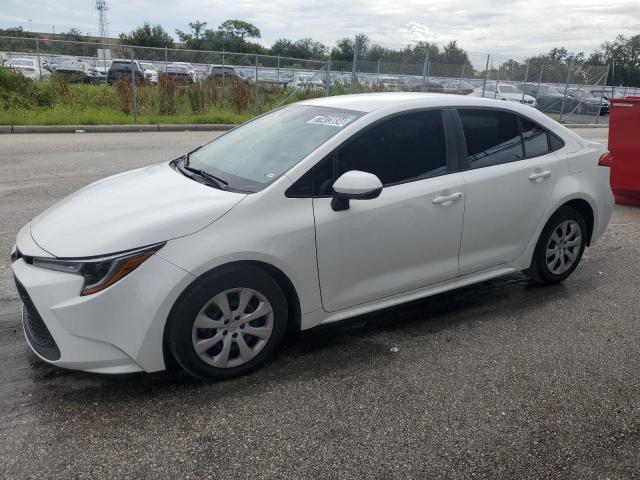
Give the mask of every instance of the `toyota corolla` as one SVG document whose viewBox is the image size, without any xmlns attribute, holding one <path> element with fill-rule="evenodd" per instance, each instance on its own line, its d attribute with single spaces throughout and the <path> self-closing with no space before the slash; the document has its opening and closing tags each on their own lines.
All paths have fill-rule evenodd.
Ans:
<svg viewBox="0 0 640 480">
<path fill-rule="evenodd" d="M 202 378 L 220 379 L 242 374 L 263 363 L 276 350 L 286 330 L 302 330 L 519 271 L 547 285 L 563 281 L 576 269 L 586 246 L 593 245 L 603 232 L 612 214 L 613 198 L 609 185 L 610 156 L 602 145 L 586 141 L 529 106 L 497 100 L 433 94 L 390 94 L 340 96 L 304 101 L 261 116 L 178 158 L 92 183 L 42 213 L 21 229 L 11 259 L 17 287 L 23 302 L 23 325 L 27 341 L 39 358 L 61 367 L 106 373 L 162 370 L 171 356 L 188 372 Z"/>
</svg>

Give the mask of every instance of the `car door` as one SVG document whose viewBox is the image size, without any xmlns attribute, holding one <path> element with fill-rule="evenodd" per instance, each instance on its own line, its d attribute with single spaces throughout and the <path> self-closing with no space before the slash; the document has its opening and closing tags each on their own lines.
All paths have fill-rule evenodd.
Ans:
<svg viewBox="0 0 640 480">
<path fill-rule="evenodd" d="M 532 121 L 500 109 L 462 108 L 458 110 L 467 166 L 463 173 L 466 187 L 464 224 L 460 252 L 460 276 L 515 260 L 524 252 L 544 214 L 558 175 L 558 159 L 549 146 L 549 133 Z"/>
<path fill-rule="evenodd" d="M 318 269 L 323 307 L 328 311 L 334 311 L 407 291 L 455 277 L 458 271 L 458 254 L 463 217 L 464 180 L 460 172 L 452 172 L 457 156 L 453 139 L 455 133 L 445 134 L 444 111 L 432 109 L 402 114 L 380 121 L 341 146 L 325 161 L 324 170 L 332 172 L 332 180 L 325 182 L 325 188 L 343 173 L 354 169 L 376 174 L 385 187 L 378 198 L 367 200 L 351 200 L 349 210 L 337 211 L 332 210 L 330 193 L 313 199 L 316 233 Z"/>
</svg>

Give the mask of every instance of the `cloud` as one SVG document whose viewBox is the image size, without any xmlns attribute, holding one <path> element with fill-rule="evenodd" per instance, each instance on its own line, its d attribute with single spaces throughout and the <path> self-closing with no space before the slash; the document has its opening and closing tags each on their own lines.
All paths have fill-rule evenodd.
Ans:
<svg viewBox="0 0 640 480">
<path fill-rule="evenodd" d="M 473 52 L 490 52 L 517 56 L 542 52 L 556 46 L 564 46 L 571 51 L 591 51 L 607 40 L 613 40 L 617 34 L 636 35 L 640 24 L 640 2 L 636 0 L 614 0 L 606 3 L 599 0 L 537 0 L 533 1 L 485 0 L 369 0 L 273 0 L 267 2 L 252 0 L 213 3 L 208 0 L 133 0 L 108 0 L 110 29 L 114 33 L 131 30 L 145 21 L 162 24 L 171 33 L 177 28 L 186 29 L 189 21 L 202 20 L 214 27 L 227 18 L 239 18 L 256 24 L 263 32 L 262 42 L 267 45 L 282 37 L 296 39 L 310 36 L 332 46 L 340 38 L 365 32 L 374 40 L 390 46 L 398 46 L 420 40 L 443 44 L 456 39 L 463 48 Z M 90 0 L 2 0 L 3 6 L 0 16 L 0 27 L 18 21 L 26 23 L 30 17 L 34 26 L 51 31 L 54 24 L 58 31 L 75 27 L 94 33 L 97 29 L 97 15 Z"/>
</svg>

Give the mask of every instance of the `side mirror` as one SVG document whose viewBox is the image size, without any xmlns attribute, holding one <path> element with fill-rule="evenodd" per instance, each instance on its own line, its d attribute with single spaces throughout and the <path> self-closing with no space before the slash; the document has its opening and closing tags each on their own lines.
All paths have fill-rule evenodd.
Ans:
<svg viewBox="0 0 640 480">
<path fill-rule="evenodd" d="M 337 179 L 333 185 L 333 189 L 335 193 L 331 203 L 331 206 L 334 211 L 341 211 L 349 209 L 350 205 L 350 200 L 364 200 L 377 198 L 381 193 L 383 186 L 381 182 L 377 176 L 373 174 L 356 170 L 352 170 L 345 173 Z"/>
</svg>

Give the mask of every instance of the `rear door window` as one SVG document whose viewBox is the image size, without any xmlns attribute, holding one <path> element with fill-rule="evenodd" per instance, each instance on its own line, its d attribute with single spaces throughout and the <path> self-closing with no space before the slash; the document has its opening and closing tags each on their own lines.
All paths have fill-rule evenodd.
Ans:
<svg viewBox="0 0 640 480">
<path fill-rule="evenodd" d="M 521 126 L 524 144 L 525 156 L 528 158 L 544 155 L 550 152 L 547 131 L 543 128 L 535 124 L 524 117 L 520 117 Z"/>
<path fill-rule="evenodd" d="M 497 110 L 471 109 L 459 109 L 458 111 L 464 133 L 467 153 L 467 161 L 470 169 L 479 168 L 520 160 L 524 158 L 524 150 L 517 115 L 508 112 Z"/>
</svg>

